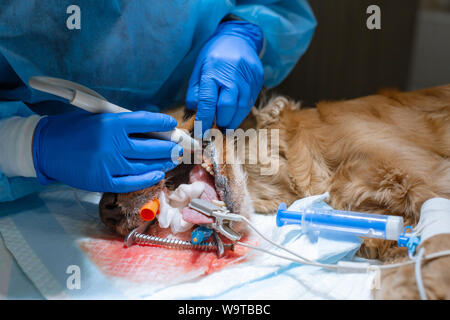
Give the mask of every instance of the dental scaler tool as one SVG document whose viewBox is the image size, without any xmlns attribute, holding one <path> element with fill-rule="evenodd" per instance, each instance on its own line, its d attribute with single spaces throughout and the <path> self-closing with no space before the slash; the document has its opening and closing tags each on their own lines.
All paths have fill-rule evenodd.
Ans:
<svg viewBox="0 0 450 320">
<path fill-rule="evenodd" d="M 92 113 L 113 113 L 130 112 L 132 111 L 116 105 L 108 101 L 98 93 L 88 88 L 77 83 L 62 79 L 49 77 L 36 76 L 29 79 L 29 83 L 30 87 L 43 92 L 49 93 L 68 100 L 70 104 Z M 173 130 L 165 132 L 152 132 L 147 134 L 151 137 L 174 142 L 182 146 L 185 151 L 191 151 L 196 148 L 200 148 L 199 142 L 191 137 L 184 131 L 177 128 Z"/>
<path fill-rule="evenodd" d="M 362 237 L 383 239 L 388 240 L 393 240 L 397 241 L 402 234 L 403 228 L 403 218 L 398 216 L 374 214 L 368 214 L 349 211 L 343 211 L 324 208 L 313 208 L 303 209 L 296 211 L 288 211 L 284 202 L 278 208 L 276 222 L 278 227 L 290 224 L 296 224 L 301 225 L 303 231 L 307 232 L 312 231 L 337 232 L 349 234 Z"/>
</svg>

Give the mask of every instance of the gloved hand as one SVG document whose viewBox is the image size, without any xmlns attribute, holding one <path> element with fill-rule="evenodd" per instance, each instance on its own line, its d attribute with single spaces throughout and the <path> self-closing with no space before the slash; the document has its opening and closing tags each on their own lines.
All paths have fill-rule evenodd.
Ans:
<svg viewBox="0 0 450 320">
<path fill-rule="evenodd" d="M 220 24 L 215 33 L 202 49 L 199 54 L 188 85 L 186 100 L 186 107 L 192 110 L 197 109 L 196 120 L 202 121 L 202 133 L 211 128 L 215 116 L 218 127 L 236 129 L 246 117 L 251 109 L 262 87 L 264 73 L 262 64 L 258 56 L 263 44 L 263 37 L 261 29 L 256 25 L 243 21 L 229 21 Z"/>
<path fill-rule="evenodd" d="M 155 139 L 131 138 L 129 134 L 159 131 L 168 131 L 174 129 L 177 123 L 175 119 L 167 115 L 142 111 L 125 113 L 109 114 L 95 114 L 77 111 L 72 113 L 44 117 L 38 123 L 33 138 L 33 160 L 39 183 L 46 184 L 55 180 L 77 188 L 91 191 L 124 193 L 146 188 L 159 182 L 165 176 L 164 172 L 173 169 L 176 165 L 171 159 L 172 150 L 180 155 L 183 149 L 173 142 Z"/>
</svg>

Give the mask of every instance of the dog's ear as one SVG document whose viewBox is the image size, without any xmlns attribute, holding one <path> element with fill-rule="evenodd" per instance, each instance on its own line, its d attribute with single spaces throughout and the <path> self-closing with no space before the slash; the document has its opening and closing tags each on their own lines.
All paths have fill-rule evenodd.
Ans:
<svg viewBox="0 0 450 320">
<path fill-rule="evenodd" d="M 273 98 L 272 98 L 267 102 L 263 108 L 253 108 L 252 113 L 256 120 L 257 124 L 257 128 L 262 128 L 271 126 L 278 123 L 283 112 L 285 110 L 295 111 L 300 109 L 300 103 L 291 100 L 282 96 L 278 96 Z"/>
</svg>

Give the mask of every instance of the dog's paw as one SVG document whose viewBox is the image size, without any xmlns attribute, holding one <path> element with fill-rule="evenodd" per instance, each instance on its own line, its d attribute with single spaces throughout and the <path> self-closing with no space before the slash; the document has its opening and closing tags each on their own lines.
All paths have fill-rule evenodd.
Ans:
<svg viewBox="0 0 450 320">
<path fill-rule="evenodd" d="M 420 295 L 418 289 L 415 275 L 414 264 L 410 264 L 406 266 L 384 270 L 381 274 L 380 288 L 375 288 L 374 295 L 375 299 L 420 299 Z M 450 299 L 450 256 L 446 256 L 422 262 L 421 273 L 423 283 L 426 293 L 428 299 Z M 423 247 L 425 255 L 444 250 L 448 250 L 450 243 L 450 234 L 442 234 L 433 237 L 425 241 L 418 249 Z M 405 256 L 392 262 L 397 263 L 406 261 L 409 259 Z"/>
<path fill-rule="evenodd" d="M 293 101 L 281 96 L 276 97 L 272 98 L 266 103 L 262 109 L 253 108 L 252 112 L 256 119 L 257 123 L 257 128 L 266 128 L 276 123 L 280 120 L 280 116 L 283 110 L 287 109 L 291 110 L 295 110 L 300 109 L 300 103 Z"/>
</svg>

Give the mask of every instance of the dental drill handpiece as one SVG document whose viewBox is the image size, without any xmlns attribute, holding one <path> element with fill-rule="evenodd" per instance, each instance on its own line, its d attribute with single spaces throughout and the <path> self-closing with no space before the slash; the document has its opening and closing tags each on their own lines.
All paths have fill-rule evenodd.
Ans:
<svg viewBox="0 0 450 320">
<path fill-rule="evenodd" d="M 92 113 L 115 113 L 130 112 L 132 111 L 114 104 L 108 101 L 96 92 L 77 83 L 62 79 L 47 77 L 42 77 L 31 77 L 29 80 L 29 85 L 34 89 L 55 95 L 63 98 L 69 100 L 69 103 L 82 109 Z M 155 138 L 174 142 L 182 146 L 185 151 L 190 151 L 200 147 L 200 143 L 182 130 L 175 128 L 174 130 L 163 132 L 149 132 L 147 135 Z"/>
</svg>

